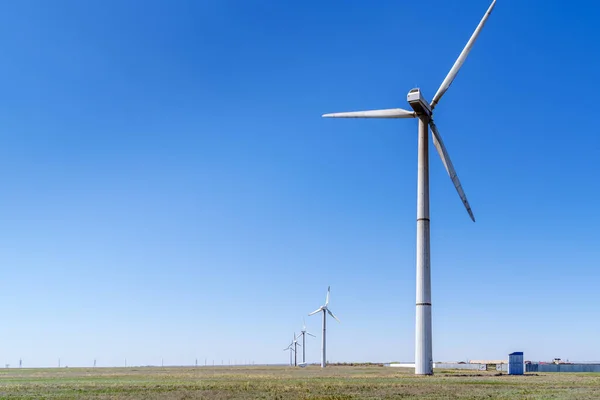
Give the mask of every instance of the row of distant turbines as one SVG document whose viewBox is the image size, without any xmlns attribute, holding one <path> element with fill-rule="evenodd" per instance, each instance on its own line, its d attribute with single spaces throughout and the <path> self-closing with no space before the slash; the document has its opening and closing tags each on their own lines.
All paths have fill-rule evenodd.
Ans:
<svg viewBox="0 0 600 400">
<path fill-rule="evenodd" d="M 204 358 L 204 365 L 205 367 L 210 365 L 215 366 L 226 366 L 224 365 L 233 366 L 246 366 L 255 365 L 255 362 L 252 360 L 236 360 L 228 359 L 226 364 L 225 359 L 221 359 L 220 364 L 216 364 L 214 359 L 212 359 L 212 363 L 209 363 L 208 358 Z M 57 365 L 58 369 L 59 368 L 63 367 L 68 368 L 68 366 L 63 364 L 61 358 L 58 358 Z M 194 365 L 196 367 L 202 366 L 201 365 L 196 357 Z M 95 368 L 97 367 L 97 361 L 95 358 L 93 361 L 92 367 Z M 23 368 L 23 363 L 22 359 L 19 359 L 19 368 Z M 127 361 L 127 357 L 124 360 L 124 367 L 130 366 Z M 164 368 L 164 359 L 161 358 L 161 362 L 160 366 Z M 11 364 L 5 363 L 5 368 L 10 368 Z M 142 366 L 156 366 L 158 365 L 152 364 L 146 364 Z M 183 366 L 191 366 L 190 364 L 186 364 Z M 171 365 L 172 366 L 179 366 L 179 364 Z M 39 368 L 38 366 L 33 368 Z M 111 367 L 115 367 L 114 365 Z"/>
<path fill-rule="evenodd" d="M 306 326 L 303 319 L 303 328 L 297 337 L 294 331 L 292 342 L 283 351 L 290 351 L 290 365 L 298 366 L 297 358 L 298 350 L 298 346 L 302 347 L 302 361 L 301 366 L 306 366 L 306 335 L 317 337 L 306 330 Z M 321 367 L 326 368 L 326 327 L 327 313 L 338 322 L 340 321 L 332 312 L 329 308 L 330 290 L 328 286 L 325 304 L 307 315 L 311 316 L 322 312 L 322 344 Z M 302 344 L 298 343 L 298 338 L 302 338 Z"/>
</svg>

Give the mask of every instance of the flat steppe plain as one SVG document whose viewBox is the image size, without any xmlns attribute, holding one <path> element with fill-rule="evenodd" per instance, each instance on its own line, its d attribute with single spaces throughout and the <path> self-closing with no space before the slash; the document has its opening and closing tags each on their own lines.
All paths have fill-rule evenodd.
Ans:
<svg viewBox="0 0 600 400">
<path fill-rule="evenodd" d="M 325 370 L 313 365 L 303 368 L 268 366 L 241 367 L 163 367 L 27 369 L 0 369 L 0 399 L 332 399 L 495 399 L 600 399 L 600 374 L 568 373 L 527 374 L 523 376 L 498 375 L 494 372 L 480 372 L 448 370 L 435 370 L 435 375 L 430 377 L 412 375 L 412 370 L 377 366 L 328 366 Z"/>
</svg>

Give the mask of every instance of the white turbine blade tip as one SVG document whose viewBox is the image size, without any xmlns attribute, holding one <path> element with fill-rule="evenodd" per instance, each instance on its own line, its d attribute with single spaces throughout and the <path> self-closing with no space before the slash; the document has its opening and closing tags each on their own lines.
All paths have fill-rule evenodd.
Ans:
<svg viewBox="0 0 600 400">
<path fill-rule="evenodd" d="M 435 146 L 442 161 L 458 193 L 460 198 L 473 222 L 476 222 L 472 211 L 459 179 L 451 161 L 448 153 L 437 127 L 432 118 L 430 121 L 430 125 L 433 137 L 434 146 Z"/>
<path fill-rule="evenodd" d="M 459 56 L 451 69 L 434 96 L 430 104 L 432 109 L 434 108 L 451 85 L 452 83 L 466 59 L 481 31 L 492 11 L 497 0 L 493 0 L 490 6 Z"/>
<path fill-rule="evenodd" d="M 415 118 L 416 114 L 415 112 L 399 108 L 394 109 L 372 110 L 351 112 L 331 113 L 322 115 L 322 117 L 327 118 L 395 118 Z"/>
<path fill-rule="evenodd" d="M 342 322 L 328 309 L 327 310 L 327 311 L 331 317 L 332 317 L 337 321 L 340 323 Z"/>
</svg>

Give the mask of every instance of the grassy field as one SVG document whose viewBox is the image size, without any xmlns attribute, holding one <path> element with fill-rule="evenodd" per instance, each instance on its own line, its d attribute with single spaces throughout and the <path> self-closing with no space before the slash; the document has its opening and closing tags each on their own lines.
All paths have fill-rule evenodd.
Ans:
<svg viewBox="0 0 600 400">
<path fill-rule="evenodd" d="M 0 399 L 184 399 L 405 399 L 409 398 L 436 399 L 600 399 L 600 374 L 537 374 L 521 376 L 496 375 L 492 372 L 473 373 L 466 371 L 437 371 L 433 377 L 417 377 L 408 370 L 375 366 L 364 367 L 330 366 L 323 370 L 315 365 L 304 368 L 278 367 L 115 368 L 9 369 L 0 369 Z"/>
</svg>

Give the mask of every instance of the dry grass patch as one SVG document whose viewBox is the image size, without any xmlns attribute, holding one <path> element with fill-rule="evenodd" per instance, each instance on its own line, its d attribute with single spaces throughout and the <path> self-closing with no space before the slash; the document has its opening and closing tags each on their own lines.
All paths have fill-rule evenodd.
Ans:
<svg viewBox="0 0 600 400">
<path fill-rule="evenodd" d="M 83 368 L 43 369 L 10 369 L 0 370 L 0 399 L 211 399 L 321 399 L 325 400 L 358 399 L 408 399 L 412 398 L 429 399 L 596 399 L 600 398 L 600 374 L 584 374 L 564 373 L 517 376 L 496 376 L 495 372 L 459 373 L 452 371 L 437 371 L 433 377 L 415 376 L 411 370 L 373 366 L 350 366 L 321 368 L 314 366 L 303 368 L 277 367 L 256 367 L 141 368 L 105 368 L 87 369 Z"/>
</svg>

